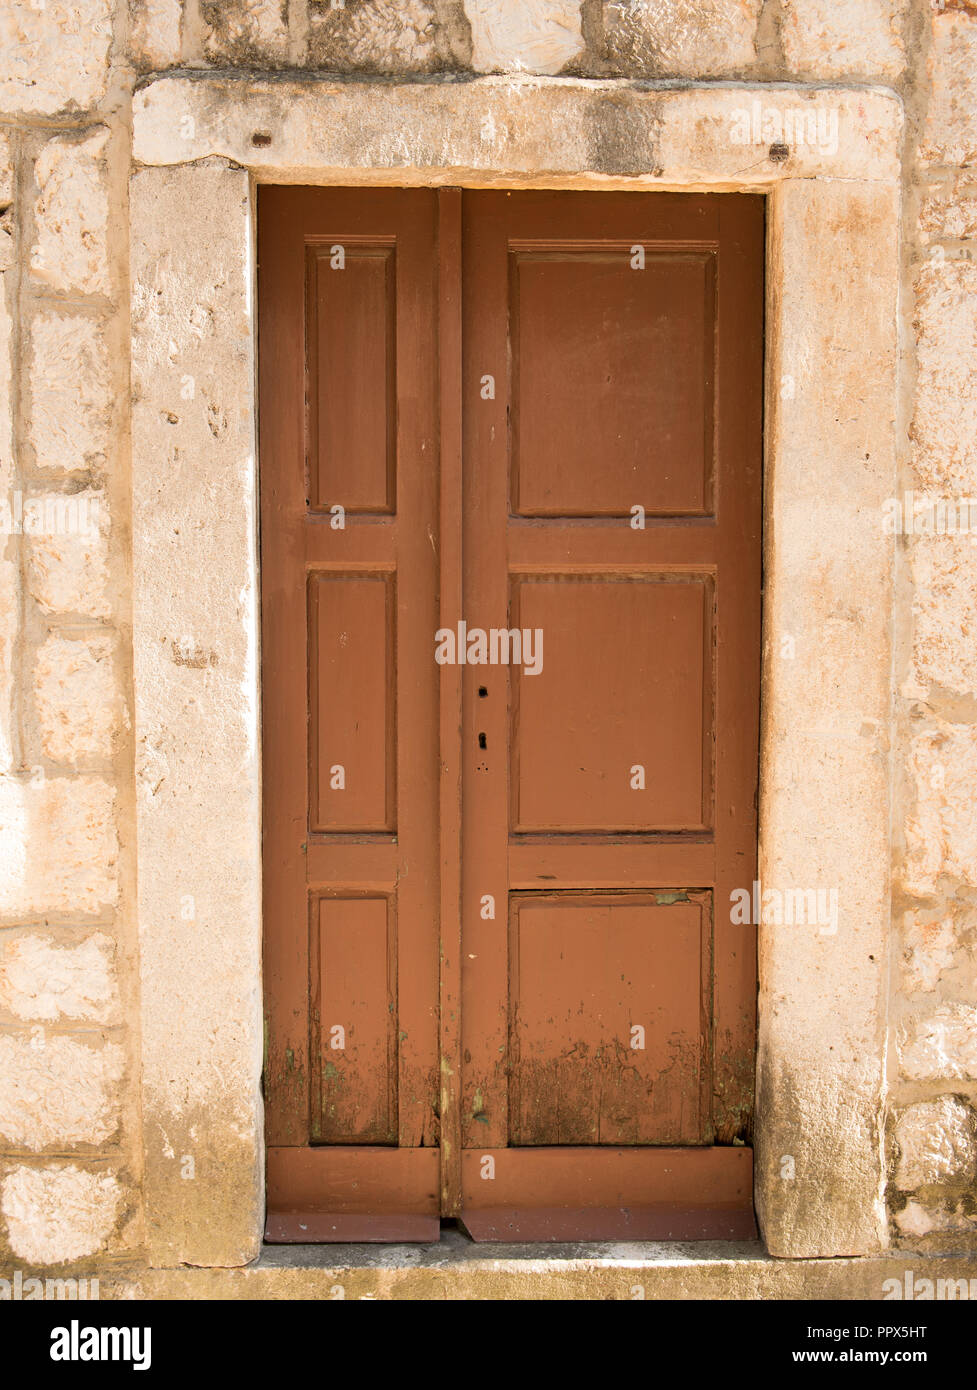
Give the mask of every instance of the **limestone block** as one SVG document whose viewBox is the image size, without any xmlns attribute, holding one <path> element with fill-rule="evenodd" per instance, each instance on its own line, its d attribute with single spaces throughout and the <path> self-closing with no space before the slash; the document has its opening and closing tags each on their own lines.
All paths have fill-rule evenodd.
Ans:
<svg viewBox="0 0 977 1390">
<path fill-rule="evenodd" d="M 0 858 L 0 920 L 15 922 L 27 916 L 55 913 L 76 916 L 98 913 L 116 903 L 118 844 L 114 813 L 115 789 L 98 777 L 40 778 L 39 782 L 0 778 L 0 841 L 5 849 Z"/>
<path fill-rule="evenodd" d="M 913 467 L 922 489 L 948 499 L 977 498 L 977 263 L 939 258 L 928 262 L 917 275 L 915 320 L 917 361 L 917 386 L 913 426 Z"/>
<path fill-rule="evenodd" d="M 15 646 L 19 623 L 19 574 L 14 561 L 0 560 L 0 775 L 8 773 L 13 766 L 15 734 L 14 719 L 14 694 L 16 678 L 15 661 Z M 0 533 L 0 546 L 6 540 Z"/>
<path fill-rule="evenodd" d="M 0 111 L 50 115 L 88 109 L 96 105 L 105 94 L 112 29 L 113 0 L 49 0 L 33 5 L 24 0 L 7 0 L 0 8 L 0 53 L 4 54 L 0 77 Z"/>
<path fill-rule="evenodd" d="M 930 908 L 912 908 L 902 915 L 901 991 L 905 993 L 931 993 L 938 988 L 944 978 L 954 974 L 964 996 L 977 993 L 977 959 L 974 954 L 974 931 L 972 919 L 968 920 L 964 910 L 944 907 Z"/>
<path fill-rule="evenodd" d="M 911 1080 L 977 1080 L 977 1008 L 968 1004 L 948 1004 L 927 1015 L 910 1018 L 900 1028 L 899 1050 L 903 1074 Z"/>
<path fill-rule="evenodd" d="M 28 555 L 27 590 L 46 614 L 78 614 L 97 619 L 110 616 L 108 552 L 110 520 L 105 494 L 98 489 L 84 489 L 77 493 L 32 493 L 28 501 L 36 506 L 43 523 L 40 528 L 31 530 L 27 540 Z"/>
<path fill-rule="evenodd" d="M 47 639 L 38 652 L 34 675 L 34 689 L 44 754 L 54 761 L 76 766 L 94 760 L 111 758 L 120 724 L 121 704 L 113 662 L 113 638 L 104 634 L 81 639 L 67 638 L 56 633 Z"/>
<path fill-rule="evenodd" d="M 904 1192 L 928 1185 L 957 1181 L 970 1182 L 977 1169 L 977 1141 L 975 1135 L 977 1116 L 972 1108 L 956 1097 L 944 1096 L 934 1101 L 910 1105 L 901 1111 L 893 1128 L 899 1155 L 895 1175 L 896 1185 Z"/>
<path fill-rule="evenodd" d="M 627 75 L 671 75 L 706 77 L 739 72 L 756 60 L 755 36 L 763 0 L 614 0 L 604 5 L 605 56 L 615 70 Z"/>
<path fill-rule="evenodd" d="M 0 130 L 0 272 L 10 269 L 14 263 L 15 249 L 15 210 L 12 206 L 13 201 L 15 172 L 10 137 L 6 132 Z"/>
<path fill-rule="evenodd" d="M 894 1219 L 896 1227 L 903 1235 L 920 1239 L 926 1237 L 947 1235 L 963 1232 L 971 1234 L 977 1229 L 977 1217 L 967 1213 L 960 1202 L 943 1205 L 910 1200 Z"/>
<path fill-rule="evenodd" d="M 473 49 L 472 64 L 476 71 L 484 73 L 518 71 L 542 74 L 556 74 L 583 51 L 580 0 L 465 0 L 464 8 L 471 27 Z"/>
<path fill-rule="evenodd" d="M 872 226 L 860 229 L 841 208 L 829 228 L 805 227 L 807 262 L 818 261 L 813 281 L 820 322 L 833 299 L 821 283 L 828 274 L 848 291 L 853 281 L 832 262 L 832 237 L 862 234 L 881 243 L 886 259 L 894 242 L 898 216 L 892 191 L 901 176 L 900 146 L 903 118 L 899 100 L 881 90 L 821 88 L 802 93 L 774 86 L 702 84 L 693 88 L 647 86 L 617 82 L 540 81 L 534 76 L 512 74 L 469 82 L 407 82 L 384 85 L 382 103 L 370 82 L 252 81 L 242 90 L 239 79 L 162 77 L 138 90 L 133 97 L 133 152 L 137 163 L 164 167 L 219 155 L 274 181 L 316 182 L 324 169 L 388 169 L 390 182 L 403 182 L 403 169 L 476 170 L 483 176 L 611 174 L 640 174 L 648 186 L 741 182 L 745 166 L 754 186 L 819 179 L 889 186 L 862 190 L 880 202 L 870 213 Z M 796 123 L 787 161 L 770 161 L 767 146 L 752 144 L 752 116 L 755 105 L 772 124 Z M 882 374 L 870 353 L 848 353 L 853 381 Z M 877 294 L 869 298 L 872 341 L 886 328 Z M 812 115 L 816 126 L 814 142 L 796 138 L 801 113 L 807 136 Z M 855 273 L 877 279 L 870 260 L 859 256 Z"/>
<path fill-rule="evenodd" d="M 933 41 L 929 64 L 931 89 L 920 153 L 923 159 L 934 164 L 959 165 L 972 164 L 977 158 L 977 18 L 972 13 L 948 11 L 933 17 Z"/>
<path fill-rule="evenodd" d="M 973 788 L 977 779 L 977 730 L 973 725 L 940 723 L 913 736 L 909 752 L 910 773 L 915 797 L 914 809 L 905 822 L 907 851 L 904 876 L 906 890 L 921 897 L 935 893 L 941 873 L 971 886 L 977 882 L 977 818 L 973 813 Z"/>
<path fill-rule="evenodd" d="M 88 1171 L 74 1165 L 35 1167 L 20 1165 L 8 1172 L 0 1188 L 0 1206 L 12 1254 L 31 1265 L 51 1265 L 72 1262 L 95 1254 L 107 1241 L 117 1222 L 123 1200 L 123 1190 L 117 1176 L 109 1171 Z"/>
<path fill-rule="evenodd" d="M 358 70 L 385 73 L 406 73 L 430 71 L 436 66 L 437 55 L 435 13 L 433 5 L 421 0 L 370 0 L 365 3 L 337 8 L 327 2 L 310 7 L 309 53 L 312 65 L 335 71 Z"/>
<path fill-rule="evenodd" d="M 88 468 L 104 468 L 109 445 L 112 404 L 108 350 L 96 319 L 80 314 L 58 314 L 45 310 L 36 316 L 30 332 L 30 438 L 39 468 L 70 471 Z"/>
<path fill-rule="evenodd" d="M 26 932 L 6 935 L 0 940 L 0 1009 L 24 1021 L 53 1022 L 72 1020 L 101 1023 L 114 1022 L 117 1016 L 118 997 L 114 960 L 114 943 L 106 934 L 97 932 L 79 941 L 61 942 L 49 935 Z"/>
<path fill-rule="evenodd" d="M 931 185 L 920 200 L 919 229 L 922 237 L 927 240 L 970 240 L 977 237 L 977 183 L 971 173 L 958 176 L 949 182 Z"/>
<path fill-rule="evenodd" d="M 973 534 L 914 537 L 910 547 L 913 583 L 913 679 L 921 690 L 937 685 L 958 695 L 977 695 L 977 632 L 973 618 L 977 610 L 977 497 L 976 493 L 973 499 Z"/>
<path fill-rule="evenodd" d="M 15 173 L 14 168 L 10 134 L 6 131 L 0 131 L 0 204 L 5 205 L 13 199 Z"/>
<path fill-rule="evenodd" d="M 39 192 L 35 205 L 36 237 L 31 253 L 31 276 L 35 283 L 57 291 L 107 295 L 111 288 L 107 242 L 108 210 L 109 206 L 104 161 L 110 132 L 102 126 L 81 143 L 66 137 L 55 138 L 46 145 L 35 163 L 35 179 Z"/>
<path fill-rule="evenodd" d="M 82 1144 L 99 1145 L 113 1138 L 118 1131 L 121 1099 L 119 1086 L 124 1070 L 124 1050 L 114 1042 L 97 1048 L 67 1035 L 45 1034 L 43 1029 L 26 1037 L 0 1034 L 0 1135 L 12 1145 L 38 1152 L 55 1145 L 61 1148 Z"/>
<path fill-rule="evenodd" d="M 766 572 L 765 627 L 772 649 L 764 675 L 768 717 L 761 766 L 759 879 L 837 891 L 841 914 L 835 935 L 762 926 L 759 933 L 758 1125 L 756 1146 L 757 1208 L 767 1246 L 777 1256 L 870 1253 L 888 1239 L 879 1146 L 886 1085 L 884 1067 L 891 912 L 887 753 L 892 540 L 882 534 L 879 515 L 893 476 L 893 379 L 898 269 L 895 199 L 881 188 L 797 180 L 784 185 L 771 211 L 769 235 L 780 284 L 770 329 L 779 359 L 769 363 L 774 382 L 792 376 L 794 395 L 775 411 L 771 446 L 777 465 Z M 871 342 L 871 363 L 848 348 Z M 838 407 L 857 401 L 865 413 Z"/>
<path fill-rule="evenodd" d="M 248 313 L 251 289 L 250 193 L 247 172 L 213 166 L 139 171 L 131 182 L 133 365 L 134 688 L 139 739 L 136 769 L 140 965 L 142 988 L 142 1112 L 150 1245 L 155 1257 L 207 1264 L 243 1263 L 259 1252 L 261 1212 L 260 848 L 258 754 L 253 325 Z M 184 1182 L 177 1156 L 194 1157 L 197 1179 Z M 173 242 L 170 219 L 177 218 L 184 234 Z M 167 412 L 177 423 L 160 425 Z"/>
<path fill-rule="evenodd" d="M 20 573 L 18 561 L 13 553 L 14 545 L 9 539 L 10 527 L 0 526 L 0 774 L 9 772 L 14 760 L 14 727 L 13 723 L 15 671 L 14 667 L 15 647 L 20 617 Z M 9 506 L 13 481 L 12 430 L 12 362 L 13 320 L 8 308 L 6 277 L 0 275 L 0 516 L 5 502 Z M 0 230 L 0 243 L 5 238 Z"/>
<path fill-rule="evenodd" d="M 288 60 L 288 0 L 201 0 L 201 14 L 210 31 L 205 41 L 206 56 L 212 61 L 235 66 L 269 66 L 284 65 Z"/>
<path fill-rule="evenodd" d="M 183 26 L 183 0 L 130 0 L 130 52 L 135 63 L 142 71 L 157 71 L 180 64 Z"/>
<path fill-rule="evenodd" d="M 902 71 L 905 61 L 902 27 L 908 6 L 906 0 L 784 0 L 781 33 L 786 61 L 790 71 L 798 75 L 832 78 L 856 76 L 894 78 Z"/>
</svg>

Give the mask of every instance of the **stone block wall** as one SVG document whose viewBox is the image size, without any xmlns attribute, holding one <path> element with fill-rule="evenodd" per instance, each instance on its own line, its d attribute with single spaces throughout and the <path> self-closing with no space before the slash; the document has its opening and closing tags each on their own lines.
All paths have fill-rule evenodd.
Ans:
<svg viewBox="0 0 977 1390">
<path fill-rule="evenodd" d="M 43 1266 L 137 1261 L 145 1239 L 140 1135 L 134 770 L 142 754 L 132 730 L 130 463 L 131 375 L 127 206 L 133 93 L 153 75 L 167 71 L 288 72 L 294 80 L 335 74 L 356 82 L 511 73 L 634 81 L 883 84 L 902 97 L 907 115 L 899 473 L 893 491 L 905 511 L 977 496 L 977 5 L 971 0 L 345 0 L 0 0 L 0 1073 L 0 1260 Z M 891 763 L 893 903 L 886 1131 L 892 1242 L 922 1252 L 977 1251 L 977 533 L 933 534 L 915 525 L 898 533 Z"/>
<path fill-rule="evenodd" d="M 977 1238 L 977 829 L 973 775 L 977 765 L 977 534 L 942 525 L 938 502 L 977 499 L 977 78 L 977 5 L 941 1 L 914 16 L 921 45 L 905 93 L 911 124 L 906 159 L 907 219 L 905 230 L 906 445 L 900 481 L 903 518 L 914 513 L 911 533 L 898 537 L 901 574 L 896 619 L 900 654 L 895 675 L 897 770 L 895 774 L 893 937 L 890 1064 L 892 1161 L 890 1201 L 895 1242 L 929 1250 L 973 1248 Z"/>
<path fill-rule="evenodd" d="M 129 163 L 126 115 L 131 83 L 121 63 L 123 19 L 106 0 L 57 5 L 37 0 L 0 9 L 0 494 L 0 1264 L 11 1256 L 32 1266 L 130 1254 L 140 1245 L 137 1105 L 138 1043 L 133 1027 L 134 952 L 130 702 L 127 418 L 129 389 L 126 191 Z"/>
</svg>

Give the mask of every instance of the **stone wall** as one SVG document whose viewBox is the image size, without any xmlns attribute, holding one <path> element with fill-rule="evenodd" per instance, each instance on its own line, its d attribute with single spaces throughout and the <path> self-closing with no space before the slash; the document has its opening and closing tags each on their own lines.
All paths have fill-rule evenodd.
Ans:
<svg viewBox="0 0 977 1390">
<path fill-rule="evenodd" d="M 893 905 L 894 941 L 890 1015 L 891 1189 L 894 1240 L 926 1249 L 973 1248 L 977 1238 L 977 833 L 973 775 L 977 766 L 977 533 L 942 535 L 937 501 L 977 497 L 977 105 L 977 5 L 943 1 L 911 17 L 920 48 L 905 86 L 911 137 L 906 153 L 907 216 L 905 229 L 906 445 L 899 490 L 918 494 L 902 513 L 917 513 L 911 534 L 899 537 L 901 575 L 896 614 L 899 654 L 895 675 L 897 772 L 893 844 L 895 877 Z M 936 535 L 924 529 L 931 517 Z"/>
<path fill-rule="evenodd" d="M 133 97 L 150 76 L 170 70 L 343 75 L 360 80 L 403 77 L 514 73 L 609 79 L 778 82 L 891 87 L 905 103 L 900 465 L 893 496 L 914 492 L 924 519 L 927 500 L 977 498 L 977 5 L 970 0 L 492 0 L 228 0 L 2 0 L 0 14 L 0 504 L 6 507 L 0 556 L 0 1264 L 137 1263 L 147 1242 L 142 1199 L 134 769 L 147 784 L 146 753 L 132 732 L 129 244 L 127 219 Z M 977 681 L 977 556 L 973 535 L 897 534 L 892 792 L 893 918 L 889 1020 L 888 1194 L 893 1244 L 922 1252 L 977 1250 Z"/>
<path fill-rule="evenodd" d="M 133 1252 L 140 1245 L 137 1079 L 140 1058 L 134 1028 L 131 680 L 128 550 L 128 362 L 126 185 L 129 163 L 127 119 L 131 81 L 123 57 L 125 19 L 104 0 L 58 5 L 35 0 L 0 9 L 0 188 L 2 292 L 0 306 L 0 974 L 0 1250 L 32 1266 Z"/>
</svg>

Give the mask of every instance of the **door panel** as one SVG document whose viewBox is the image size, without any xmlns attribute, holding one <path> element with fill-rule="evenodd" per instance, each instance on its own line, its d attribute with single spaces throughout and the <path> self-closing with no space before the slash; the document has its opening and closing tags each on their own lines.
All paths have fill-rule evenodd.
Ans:
<svg viewBox="0 0 977 1390">
<path fill-rule="evenodd" d="M 707 511 L 712 459 L 712 346 L 715 330 L 713 257 L 660 253 L 646 259 L 642 269 L 632 268 L 632 248 L 609 238 L 588 248 L 510 249 L 510 331 L 513 357 L 512 390 L 513 512 L 518 515 L 622 516 L 637 502 L 654 515 L 700 514 Z"/>
<path fill-rule="evenodd" d="M 763 201 L 742 196 L 266 188 L 259 191 L 266 1060 L 269 1240 L 436 1239 L 439 1216 L 459 1217 L 476 1239 L 693 1238 L 753 1233 L 750 1136 L 756 984 L 753 931 L 729 923 L 729 893 L 755 878 L 759 664 Z M 454 661 L 438 665 L 435 645 L 464 625 Z"/>
<path fill-rule="evenodd" d="M 708 1033 L 711 980 L 711 914 L 707 896 L 692 902 L 687 894 L 568 894 L 511 896 L 510 903 L 510 1039 L 511 1076 L 510 1143 L 514 1145 L 592 1145 L 694 1144 L 707 1142 L 710 1059 L 699 1043 Z"/>
<path fill-rule="evenodd" d="M 396 831 L 395 651 L 396 599 L 393 574 L 346 576 L 318 572 L 309 579 L 310 760 L 310 829 L 321 831 Z"/>
<path fill-rule="evenodd" d="M 321 897 L 312 901 L 313 927 L 310 964 L 313 983 L 311 1006 L 312 1055 L 320 1058 L 318 1114 L 313 1110 L 310 1136 L 313 1142 L 395 1144 L 397 1140 L 397 985 L 395 922 L 391 900 L 384 897 Z"/>
<path fill-rule="evenodd" d="M 609 832 L 703 829 L 712 817 L 708 804 L 712 741 L 710 685 L 712 644 L 710 579 L 584 575 L 518 576 L 512 597 L 513 626 L 543 633 L 543 668 L 534 675 L 518 669 L 512 690 L 513 832 Z"/>
<path fill-rule="evenodd" d="M 397 423 L 396 248 L 377 237 L 365 241 L 348 235 L 343 243 L 313 243 L 306 246 L 307 300 L 309 470 L 313 510 L 325 510 L 338 501 L 349 511 L 379 514 L 394 511 L 396 492 Z"/>
</svg>

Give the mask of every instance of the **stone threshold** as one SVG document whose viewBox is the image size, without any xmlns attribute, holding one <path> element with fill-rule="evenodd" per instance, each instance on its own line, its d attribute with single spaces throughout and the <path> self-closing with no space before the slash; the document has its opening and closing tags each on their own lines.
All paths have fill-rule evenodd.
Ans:
<svg viewBox="0 0 977 1390">
<path fill-rule="evenodd" d="M 881 1300 L 893 1288 L 884 1281 L 896 1279 L 903 1292 L 908 1274 L 918 1292 L 920 1279 L 971 1279 L 977 1298 L 977 1256 L 930 1256 L 905 1253 L 825 1259 L 787 1259 L 770 1257 L 759 1242 L 512 1244 L 476 1244 L 460 1231 L 447 1230 L 437 1245 L 265 1245 L 255 1263 L 235 1269 L 174 1268 L 152 1270 L 133 1277 L 119 1296 L 153 1299 L 563 1300 L 770 1300 Z"/>
</svg>

